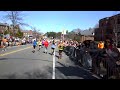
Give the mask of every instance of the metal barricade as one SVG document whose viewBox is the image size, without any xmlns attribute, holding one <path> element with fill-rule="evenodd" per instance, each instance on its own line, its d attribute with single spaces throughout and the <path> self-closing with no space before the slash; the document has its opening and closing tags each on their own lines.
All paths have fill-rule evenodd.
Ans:
<svg viewBox="0 0 120 90">
<path fill-rule="evenodd" d="M 101 71 L 100 74 L 103 75 L 103 78 L 108 79 L 114 79 L 119 78 L 119 66 L 117 66 L 116 61 L 116 60 L 111 58 L 107 56 L 106 57 L 101 59 L 101 65 L 102 63 L 103 64 L 103 68 L 102 65 L 100 66 Z M 105 74 L 104 74 L 101 72 L 105 69 L 106 69 Z"/>
<path fill-rule="evenodd" d="M 100 52 L 99 55 L 93 58 L 93 68 L 92 66 L 93 70 L 93 74 L 94 73 L 100 76 L 104 79 L 110 79 L 113 78 L 111 79 L 119 78 L 119 66 L 116 65 L 116 60 L 110 57 L 106 54 L 100 55 Z"/>
<path fill-rule="evenodd" d="M 87 67 L 84 67 L 85 63 L 89 66 L 88 62 L 84 60 L 87 60 L 90 55 L 92 59 L 92 71 L 91 69 L 92 73 L 93 73 L 103 78 L 104 79 L 112 79 L 110 78 L 114 79 L 119 78 L 120 66 L 119 66 L 116 64 L 116 60 L 112 58 L 108 57 L 108 55 L 106 54 L 104 54 L 104 50 L 94 49 L 89 50 L 89 52 L 88 52 L 89 54 L 86 54 L 85 49 L 81 48 L 82 49 L 76 49 L 75 47 L 71 46 L 67 46 L 66 48 L 66 52 L 68 53 L 71 60 L 75 60 L 72 58 L 76 58 L 74 59 L 79 63 L 81 63 L 81 67 L 82 65 L 84 69 L 85 68 Z"/>
</svg>

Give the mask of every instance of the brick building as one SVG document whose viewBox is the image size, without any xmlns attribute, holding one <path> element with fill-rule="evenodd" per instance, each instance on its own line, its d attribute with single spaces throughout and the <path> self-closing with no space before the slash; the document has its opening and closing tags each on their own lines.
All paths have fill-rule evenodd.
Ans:
<svg viewBox="0 0 120 90">
<path fill-rule="evenodd" d="M 26 38 L 30 37 L 33 37 L 33 31 L 31 30 L 24 30 L 22 31 L 23 33 L 23 37 L 28 37 Z"/>
<path fill-rule="evenodd" d="M 24 30 L 22 31 L 23 33 L 23 37 L 28 38 L 35 38 L 39 39 L 40 35 L 41 37 L 40 32 L 39 34 L 36 30 L 36 32 L 31 30 Z"/>
<path fill-rule="evenodd" d="M 117 37 L 117 41 L 120 42 L 120 14 L 119 14 L 109 17 L 104 18 L 99 20 L 99 28 L 95 29 L 95 36 L 94 34 L 95 41 L 99 41 L 102 40 L 103 41 L 107 39 L 116 40 Z M 117 36 L 116 38 L 115 34 L 116 32 Z"/>
<path fill-rule="evenodd" d="M 94 42 L 94 36 L 92 35 L 86 35 L 88 36 L 84 35 L 81 35 L 81 42 L 85 41 L 86 40 L 93 40 Z"/>
<path fill-rule="evenodd" d="M 0 23 L 0 33 L 3 34 L 5 34 L 3 33 L 7 30 L 9 30 L 9 25 L 6 23 Z"/>
<path fill-rule="evenodd" d="M 18 31 L 19 29 L 20 31 L 20 29 L 19 25 L 16 25 L 13 31 L 13 26 L 6 23 L 0 23 L 0 34 L 1 34 L 5 35 L 5 31 L 6 31 L 10 32 L 7 34 L 11 34 L 19 32 Z M 15 30 L 15 31 L 14 32 L 14 30 Z"/>
</svg>

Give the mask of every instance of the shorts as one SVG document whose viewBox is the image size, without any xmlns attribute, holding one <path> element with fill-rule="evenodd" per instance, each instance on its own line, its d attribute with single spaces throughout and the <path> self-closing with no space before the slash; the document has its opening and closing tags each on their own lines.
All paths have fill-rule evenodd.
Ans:
<svg viewBox="0 0 120 90">
<path fill-rule="evenodd" d="M 54 50 L 56 48 L 50 48 Z"/>
<path fill-rule="evenodd" d="M 37 45 L 33 45 L 34 50 L 36 46 Z"/>
<path fill-rule="evenodd" d="M 41 46 L 43 45 L 39 45 L 39 47 Z"/>
<path fill-rule="evenodd" d="M 64 50 L 59 50 L 59 53 L 62 53 L 63 51 Z"/>
</svg>

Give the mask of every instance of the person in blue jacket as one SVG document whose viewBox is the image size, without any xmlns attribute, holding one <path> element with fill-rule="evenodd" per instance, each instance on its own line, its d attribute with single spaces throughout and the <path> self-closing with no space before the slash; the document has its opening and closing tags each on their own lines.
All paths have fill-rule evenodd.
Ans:
<svg viewBox="0 0 120 90">
<path fill-rule="evenodd" d="M 32 50 L 33 54 L 35 51 L 35 47 L 36 49 L 37 43 L 35 39 L 33 42 L 33 52 Z"/>
</svg>

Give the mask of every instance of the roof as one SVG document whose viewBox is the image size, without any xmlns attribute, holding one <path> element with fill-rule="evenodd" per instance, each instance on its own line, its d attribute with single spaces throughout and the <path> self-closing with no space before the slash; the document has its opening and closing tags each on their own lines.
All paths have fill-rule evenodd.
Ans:
<svg viewBox="0 0 120 90">
<path fill-rule="evenodd" d="M 86 36 L 91 35 L 92 37 L 94 30 L 92 28 L 91 30 L 87 30 L 81 31 L 81 35 L 85 35 Z"/>
<path fill-rule="evenodd" d="M 30 31 L 26 30 L 22 30 L 22 32 L 26 32 L 26 33 Z"/>
<path fill-rule="evenodd" d="M 10 26 L 6 23 L 0 23 L 0 25 L 6 26 Z"/>
</svg>

